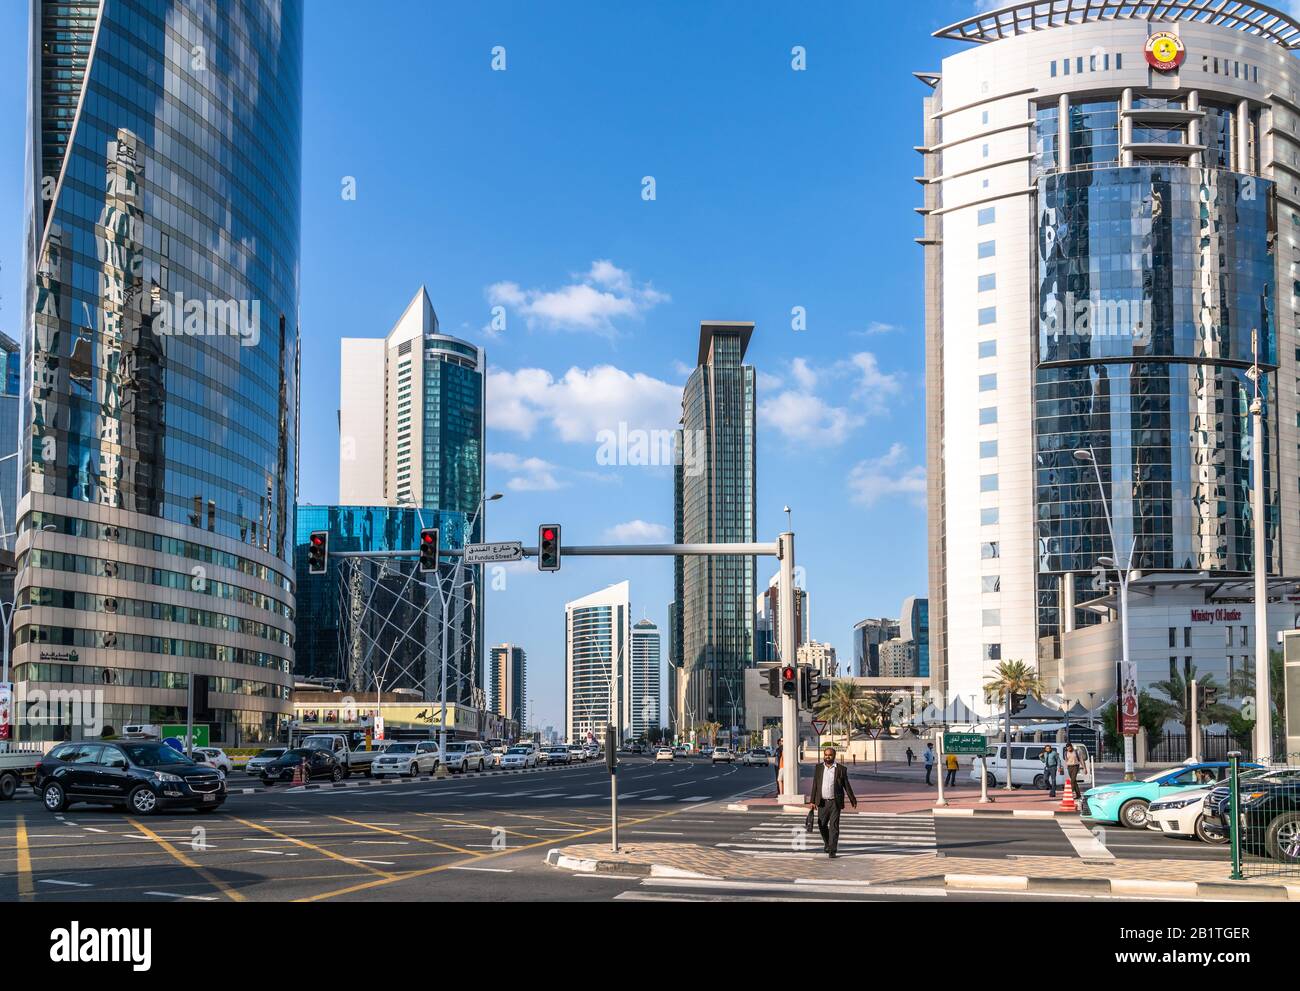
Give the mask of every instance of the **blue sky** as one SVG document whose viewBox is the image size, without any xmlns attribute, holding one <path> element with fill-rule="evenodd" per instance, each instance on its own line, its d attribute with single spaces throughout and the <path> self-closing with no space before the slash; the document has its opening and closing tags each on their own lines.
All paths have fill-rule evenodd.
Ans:
<svg viewBox="0 0 1300 991">
<path fill-rule="evenodd" d="M 865 0 L 815 3 L 725 0 L 490 2 L 307 0 L 302 300 L 301 502 L 337 500 L 338 339 L 385 334 L 420 285 L 426 285 L 445 330 L 488 347 L 490 489 L 507 493 L 488 518 L 491 539 L 531 539 L 540 521 L 564 523 L 566 543 L 653 539 L 672 535 L 671 469 L 598 464 L 598 430 L 672 428 L 702 319 L 751 320 L 758 324 L 748 358 L 759 370 L 758 526 L 761 540 L 775 538 L 791 505 L 816 636 L 849 653 L 853 623 L 866 616 L 896 615 L 904 596 L 925 591 L 922 256 L 916 245 L 921 85 L 911 71 L 936 68 L 949 47 L 929 32 L 974 10 L 969 0 L 885 6 Z M 669 561 L 569 559 L 560 575 L 538 575 L 530 564 L 509 570 L 488 600 L 488 638 L 518 643 L 528 651 L 530 692 L 544 723 L 562 720 L 563 603 L 626 577 L 632 581 L 633 609 L 665 627 L 672 580 Z M 0 0 L 0 331 L 20 335 L 27 3 Z M 793 47 L 806 49 L 806 71 L 791 69 Z M 493 47 L 504 46 L 506 71 L 492 71 Z M 503 307 L 505 330 L 492 331 L 493 305 Z M 791 326 L 796 306 L 806 311 L 806 330 Z M 654 177 L 654 200 L 643 199 L 643 178 Z M 342 196 L 347 178 L 355 179 L 356 200 Z M 759 565 L 764 585 L 776 562 Z"/>
</svg>

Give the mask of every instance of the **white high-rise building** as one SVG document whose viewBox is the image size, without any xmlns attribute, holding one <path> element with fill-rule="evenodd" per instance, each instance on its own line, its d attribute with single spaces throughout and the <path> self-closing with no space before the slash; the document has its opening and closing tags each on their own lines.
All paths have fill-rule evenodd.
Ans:
<svg viewBox="0 0 1300 991">
<path fill-rule="evenodd" d="M 1113 693 L 1119 645 L 1114 569 L 1133 556 L 1132 651 L 1142 688 L 1196 670 L 1226 686 L 1246 654 L 1219 618 L 1249 609 L 1252 543 L 1251 340 L 1257 331 L 1264 384 L 1270 592 L 1279 615 L 1300 569 L 1300 501 L 1297 416 L 1300 297 L 1294 277 L 1300 251 L 1300 22 L 1264 4 L 1207 0 L 1118 3 L 1113 0 L 1024 1 L 942 28 L 935 37 L 958 43 L 936 72 L 916 73 L 927 87 L 921 141 L 925 263 L 930 579 L 929 672 L 936 689 L 983 709 L 983 682 L 1002 660 L 1037 664 L 1049 690 L 1100 702 Z"/>
<path fill-rule="evenodd" d="M 603 743 L 606 726 L 612 724 L 624 732 L 632 725 L 631 686 L 632 631 L 630 617 L 630 582 L 624 581 L 565 605 L 565 731 L 568 742 L 584 742 L 590 738 Z"/>
<path fill-rule="evenodd" d="M 661 724 L 662 703 L 660 674 L 661 640 L 658 627 L 647 618 L 635 623 L 632 629 L 631 693 L 630 705 L 632 716 L 628 736 L 642 740 L 650 729 L 658 728 Z"/>
</svg>

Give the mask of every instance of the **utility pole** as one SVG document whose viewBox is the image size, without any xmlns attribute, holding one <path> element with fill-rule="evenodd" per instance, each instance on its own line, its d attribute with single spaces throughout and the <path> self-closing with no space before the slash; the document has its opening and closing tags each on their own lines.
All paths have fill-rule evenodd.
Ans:
<svg viewBox="0 0 1300 991">
<path fill-rule="evenodd" d="M 1200 737 L 1198 715 L 1199 697 L 1197 680 L 1192 679 L 1189 686 L 1190 703 L 1189 755 L 1192 761 L 1199 762 L 1200 758 Z"/>
<path fill-rule="evenodd" d="M 795 661 L 795 581 L 794 533 L 787 532 L 780 535 L 778 542 L 778 555 L 780 559 L 781 591 L 779 600 L 780 648 L 782 665 L 793 665 Z M 782 695 L 783 748 L 785 760 L 780 801 L 792 803 L 801 800 L 799 792 L 798 701 L 796 696 Z"/>
<path fill-rule="evenodd" d="M 1255 387 L 1255 396 L 1251 408 L 1252 430 L 1253 504 L 1253 549 L 1255 616 L 1255 694 L 1256 718 L 1254 736 L 1255 760 L 1264 763 L 1270 762 L 1272 747 L 1272 726 L 1267 609 L 1267 554 L 1265 516 L 1264 474 L 1263 407 L 1260 381 L 1262 377 L 1258 361 L 1258 330 L 1252 330 L 1253 367 L 1251 371 Z"/>
</svg>

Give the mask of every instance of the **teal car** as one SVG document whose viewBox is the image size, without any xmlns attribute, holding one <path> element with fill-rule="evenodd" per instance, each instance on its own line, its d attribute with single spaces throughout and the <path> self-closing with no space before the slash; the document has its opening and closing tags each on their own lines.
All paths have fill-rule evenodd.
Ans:
<svg viewBox="0 0 1300 991">
<path fill-rule="evenodd" d="M 1080 812 L 1083 818 L 1100 823 L 1113 823 L 1136 829 L 1145 829 L 1148 821 L 1148 807 L 1154 801 L 1167 798 L 1181 791 L 1188 791 L 1213 785 L 1226 779 L 1230 763 L 1221 761 L 1184 764 L 1176 768 L 1163 771 L 1139 781 L 1120 781 L 1092 788 L 1083 793 Z M 1242 763 L 1241 769 L 1261 767 L 1256 764 Z"/>
</svg>

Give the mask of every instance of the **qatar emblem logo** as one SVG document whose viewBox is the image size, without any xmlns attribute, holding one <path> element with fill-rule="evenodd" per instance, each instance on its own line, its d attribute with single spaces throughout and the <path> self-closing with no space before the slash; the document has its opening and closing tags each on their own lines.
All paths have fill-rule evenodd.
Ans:
<svg viewBox="0 0 1300 991">
<path fill-rule="evenodd" d="M 1171 72 L 1177 70 L 1183 63 L 1186 53 L 1185 47 L 1177 35 L 1167 32 L 1160 32 L 1151 36 L 1146 45 L 1145 54 L 1148 64 L 1154 69 L 1160 72 Z"/>
</svg>

